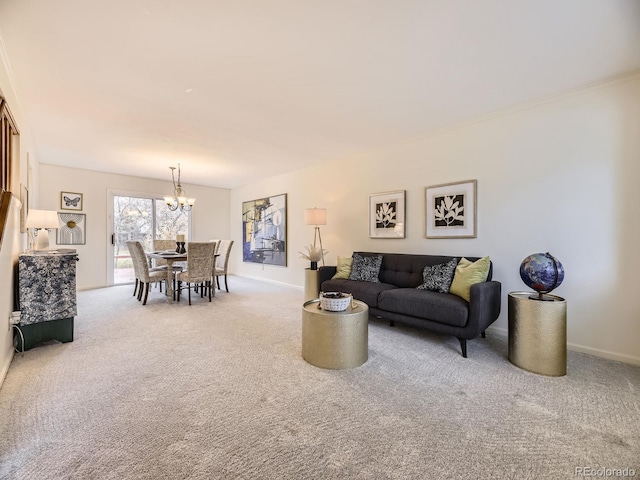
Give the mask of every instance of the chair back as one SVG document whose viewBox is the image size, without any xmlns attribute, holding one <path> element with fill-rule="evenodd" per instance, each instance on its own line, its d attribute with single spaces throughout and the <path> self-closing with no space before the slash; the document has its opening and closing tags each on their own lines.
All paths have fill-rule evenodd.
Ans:
<svg viewBox="0 0 640 480">
<path fill-rule="evenodd" d="M 233 240 L 220 240 L 220 245 L 218 249 L 218 253 L 219 255 L 216 259 L 216 263 L 215 267 L 216 271 L 216 274 L 226 274 L 231 248 L 234 242 Z"/>
<path fill-rule="evenodd" d="M 137 255 L 137 251 L 135 249 L 133 245 L 136 242 L 132 241 L 126 241 L 126 243 L 132 262 L 134 271 L 134 275 L 137 281 L 141 278 L 140 277 L 138 270 L 138 264 L 136 260 Z"/>
<path fill-rule="evenodd" d="M 189 242 L 187 245 L 187 271 L 189 282 L 196 283 L 210 281 L 213 264 L 214 254 L 216 246 L 213 242 Z"/>
<path fill-rule="evenodd" d="M 208 240 L 213 243 L 214 242 L 216 243 L 216 247 L 215 252 L 217 255 L 219 248 L 220 244 L 220 240 L 218 239 L 210 239 L 212 240 Z"/>
<path fill-rule="evenodd" d="M 150 283 L 149 270 L 149 263 L 145 252 L 141 242 L 137 241 L 127 242 L 128 247 L 134 263 L 134 272 L 137 268 L 137 273 L 139 280 L 145 283 Z"/>
<path fill-rule="evenodd" d="M 158 239 L 154 239 L 153 242 L 153 250 L 155 251 L 176 250 L 176 240 Z M 155 266 L 160 266 L 167 265 L 167 261 L 164 259 L 154 259 Z"/>
</svg>

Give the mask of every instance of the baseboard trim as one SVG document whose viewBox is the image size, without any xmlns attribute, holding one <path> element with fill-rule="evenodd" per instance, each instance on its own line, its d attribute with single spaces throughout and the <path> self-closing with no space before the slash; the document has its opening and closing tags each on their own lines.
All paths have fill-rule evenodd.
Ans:
<svg viewBox="0 0 640 480">
<path fill-rule="evenodd" d="M 106 285 L 89 286 L 85 286 L 79 287 L 78 286 L 77 291 L 85 291 L 103 288 L 106 288 L 112 286 L 118 286 L 123 284 L 113 285 L 108 285 L 104 284 Z M 134 282 L 131 282 L 131 284 L 132 286 Z"/>
<path fill-rule="evenodd" d="M 1 388 L 8 372 L 10 366 L 12 362 L 15 352 L 13 348 L 12 349 L 7 361 L 3 366 L 2 364 L 2 368 L 0 371 L 0 388 Z"/>
<path fill-rule="evenodd" d="M 236 276 L 249 279 L 277 285 L 289 287 L 297 289 L 303 291 L 304 287 L 299 285 L 295 285 L 287 283 L 261 277 L 254 276 L 241 274 L 235 274 Z"/>
<path fill-rule="evenodd" d="M 609 351 L 572 343 L 568 343 L 567 348 L 568 350 L 586 354 L 601 358 L 634 365 L 640 365 L 640 357 L 633 356 L 616 352 Z M 505 337 L 508 337 L 508 329 L 500 327 L 492 327 L 487 328 L 487 332 L 493 332 Z"/>
<path fill-rule="evenodd" d="M 635 357 L 633 356 L 605 350 L 588 347 L 581 345 L 568 343 L 568 348 L 569 350 L 615 361 L 640 366 L 640 357 Z"/>
</svg>

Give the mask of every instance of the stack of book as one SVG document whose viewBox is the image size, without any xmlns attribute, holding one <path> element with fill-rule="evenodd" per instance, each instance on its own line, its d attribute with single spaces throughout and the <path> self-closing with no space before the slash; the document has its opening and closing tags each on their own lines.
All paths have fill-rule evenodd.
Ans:
<svg viewBox="0 0 640 480">
<path fill-rule="evenodd" d="M 11 324 L 16 325 L 18 325 L 20 322 L 20 316 L 21 312 L 19 311 L 13 311 L 11 317 Z"/>
</svg>

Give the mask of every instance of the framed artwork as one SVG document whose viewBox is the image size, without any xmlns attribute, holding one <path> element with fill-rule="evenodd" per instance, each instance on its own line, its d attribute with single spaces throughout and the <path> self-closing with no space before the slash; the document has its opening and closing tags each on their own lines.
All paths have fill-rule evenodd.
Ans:
<svg viewBox="0 0 640 480">
<path fill-rule="evenodd" d="M 477 223 L 476 219 L 477 209 L 476 194 L 477 180 L 470 180 L 461 182 L 425 187 L 425 238 L 475 238 L 477 233 Z"/>
<path fill-rule="evenodd" d="M 1 248 L 5 230 L 10 213 L 10 206 L 12 197 L 19 201 L 20 175 L 20 158 L 18 146 L 19 144 L 19 133 L 4 97 L 0 93 L 0 207 L 0 248 Z"/>
<path fill-rule="evenodd" d="M 369 238 L 405 238 L 405 190 L 389 192 L 369 195 Z"/>
<path fill-rule="evenodd" d="M 82 245 L 86 244 L 86 214 L 76 213 L 58 213 L 59 223 L 59 228 L 57 229 L 56 242 L 59 245 Z"/>
<path fill-rule="evenodd" d="M 60 210 L 71 210 L 82 211 L 83 207 L 83 194 L 81 193 L 66 192 L 62 191 L 60 194 Z"/>
<path fill-rule="evenodd" d="M 242 223 L 243 261 L 246 262 L 286 266 L 287 262 L 287 193 L 248 201 L 242 203 Z"/>
<path fill-rule="evenodd" d="M 27 232 L 26 223 L 29 211 L 29 192 L 27 186 L 21 183 L 20 195 L 20 199 L 22 204 L 21 208 L 20 223 L 20 232 L 23 233 Z"/>
</svg>

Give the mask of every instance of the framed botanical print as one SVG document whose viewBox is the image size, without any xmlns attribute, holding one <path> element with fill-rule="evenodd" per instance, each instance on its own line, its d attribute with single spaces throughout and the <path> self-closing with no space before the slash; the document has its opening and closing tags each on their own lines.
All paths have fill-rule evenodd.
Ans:
<svg viewBox="0 0 640 480">
<path fill-rule="evenodd" d="M 83 207 L 83 194 L 81 193 L 66 192 L 62 191 L 60 194 L 60 210 L 71 210 L 82 211 Z"/>
<path fill-rule="evenodd" d="M 477 226 L 476 215 L 477 209 L 476 194 L 477 180 L 459 182 L 425 187 L 425 238 L 475 238 L 477 234 Z"/>
<path fill-rule="evenodd" d="M 405 238 L 405 190 L 389 192 L 369 195 L 369 238 Z"/>
</svg>

